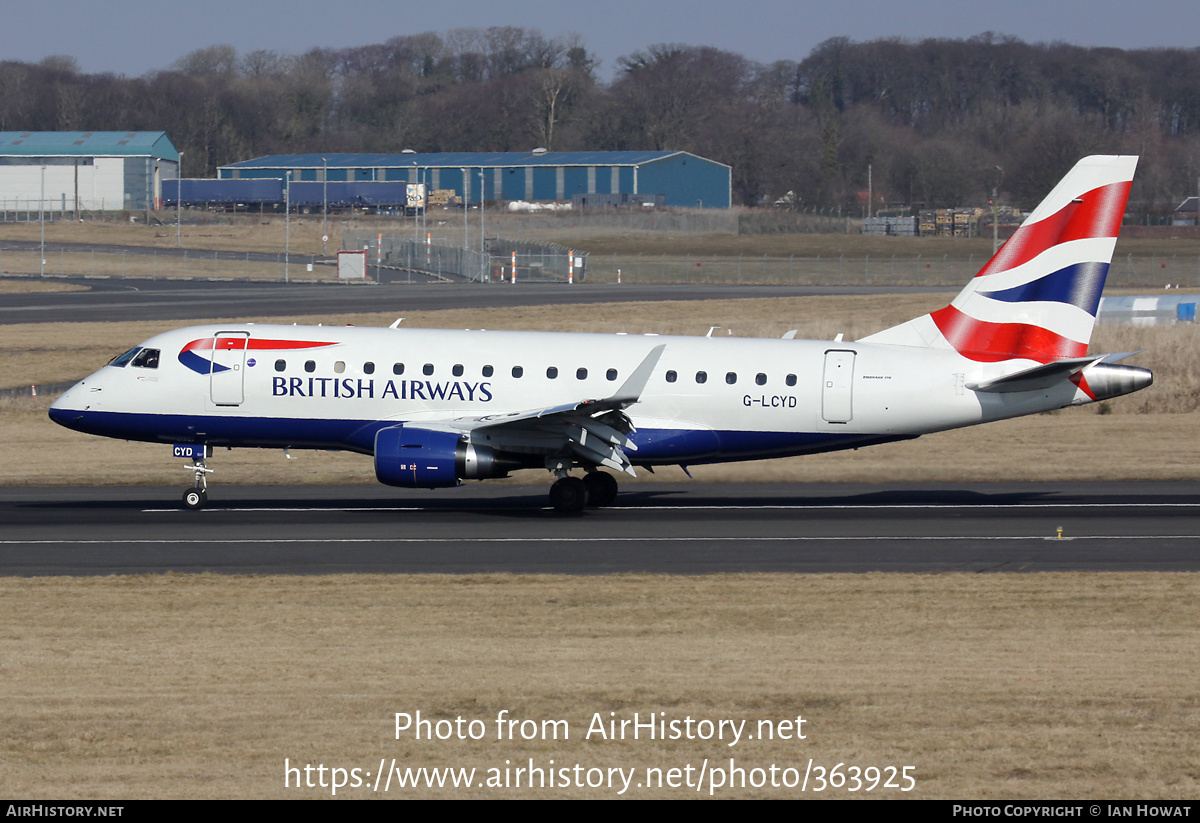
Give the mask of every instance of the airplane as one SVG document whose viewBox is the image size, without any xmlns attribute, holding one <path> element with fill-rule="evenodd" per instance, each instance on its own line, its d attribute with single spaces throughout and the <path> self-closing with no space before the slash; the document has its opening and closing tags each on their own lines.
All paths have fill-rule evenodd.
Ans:
<svg viewBox="0 0 1200 823">
<path fill-rule="evenodd" d="M 1077 164 L 948 306 L 853 342 L 785 339 L 419 329 L 273 325 L 224 323 L 174 330 L 152 337 L 73 386 L 53 403 L 48 416 L 65 427 L 96 435 L 169 444 L 195 476 L 182 501 L 189 510 L 205 507 L 213 447 L 347 450 L 372 456 L 378 481 L 400 488 L 452 487 L 470 479 L 502 478 L 520 469 L 546 469 L 555 476 L 548 498 L 553 509 L 566 514 L 613 504 L 619 488 L 614 472 L 636 476 L 636 469 L 751 460 L 850 449 L 1117 397 L 1151 385 L 1151 371 L 1115 362 L 1131 354 L 1086 354 L 1137 162 L 1133 156 L 1091 156 Z"/>
</svg>

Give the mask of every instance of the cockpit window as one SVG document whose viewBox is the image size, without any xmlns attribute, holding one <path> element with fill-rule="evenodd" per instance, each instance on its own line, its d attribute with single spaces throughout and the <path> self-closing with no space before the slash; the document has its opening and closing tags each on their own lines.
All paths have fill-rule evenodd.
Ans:
<svg viewBox="0 0 1200 823">
<path fill-rule="evenodd" d="M 134 348 L 115 358 L 108 364 L 114 367 L 123 367 L 126 365 L 142 350 L 141 347 L 134 347 Z"/>
<path fill-rule="evenodd" d="M 156 369 L 159 363 L 160 351 L 159 349 L 144 348 L 134 357 L 131 363 L 132 366 L 150 369 Z"/>
</svg>

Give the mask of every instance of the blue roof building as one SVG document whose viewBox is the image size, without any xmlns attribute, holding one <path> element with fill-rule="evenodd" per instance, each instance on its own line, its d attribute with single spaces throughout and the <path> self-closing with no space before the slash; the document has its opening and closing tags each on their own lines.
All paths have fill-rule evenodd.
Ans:
<svg viewBox="0 0 1200 823">
<path fill-rule="evenodd" d="M 283 178 L 291 171 L 291 182 L 383 182 L 424 183 L 429 190 L 452 189 L 464 202 L 495 201 L 575 201 L 586 207 L 590 196 L 593 202 L 613 202 L 613 195 L 635 196 L 675 207 L 729 208 L 731 204 L 731 167 L 683 151 L 552 152 L 354 154 L 339 153 L 267 156 L 219 167 L 219 179 Z"/>
</svg>

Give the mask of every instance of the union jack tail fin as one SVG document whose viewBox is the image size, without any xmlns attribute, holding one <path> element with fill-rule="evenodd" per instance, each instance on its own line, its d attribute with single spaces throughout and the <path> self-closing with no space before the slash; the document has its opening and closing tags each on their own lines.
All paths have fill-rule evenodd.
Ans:
<svg viewBox="0 0 1200 823">
<path fill-rule="evenodd" d="M 864 338 L 864 342 L 954 349 L 970 360 L 987 363 L 1021 358 L 1043 363 L 1085 356 L 1138 158 L 1134 156 L 1090 156 L 1079 161 L 990 260 L 949 305 L 930 314 Z"/>
</svg>

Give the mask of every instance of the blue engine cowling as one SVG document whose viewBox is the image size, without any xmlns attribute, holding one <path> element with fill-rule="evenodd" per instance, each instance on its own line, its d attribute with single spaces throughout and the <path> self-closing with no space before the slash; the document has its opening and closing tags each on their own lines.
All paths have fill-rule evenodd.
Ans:
<svg viewBox="0 0 1200 823">
<path fill-rule="evenodd" d="M 456 486 L 460 479 L 481 479 L 507 476 L 508 470 L 519 467 L 509 461 L 498 460 L 492 448 L 472 445 L 468 436 L 447 432 L 397 425 L 380 430 L 375 437 L 375 467 L 378 480 L 387 485 L 415 488 L 428 488 Z"/>
</svg>

